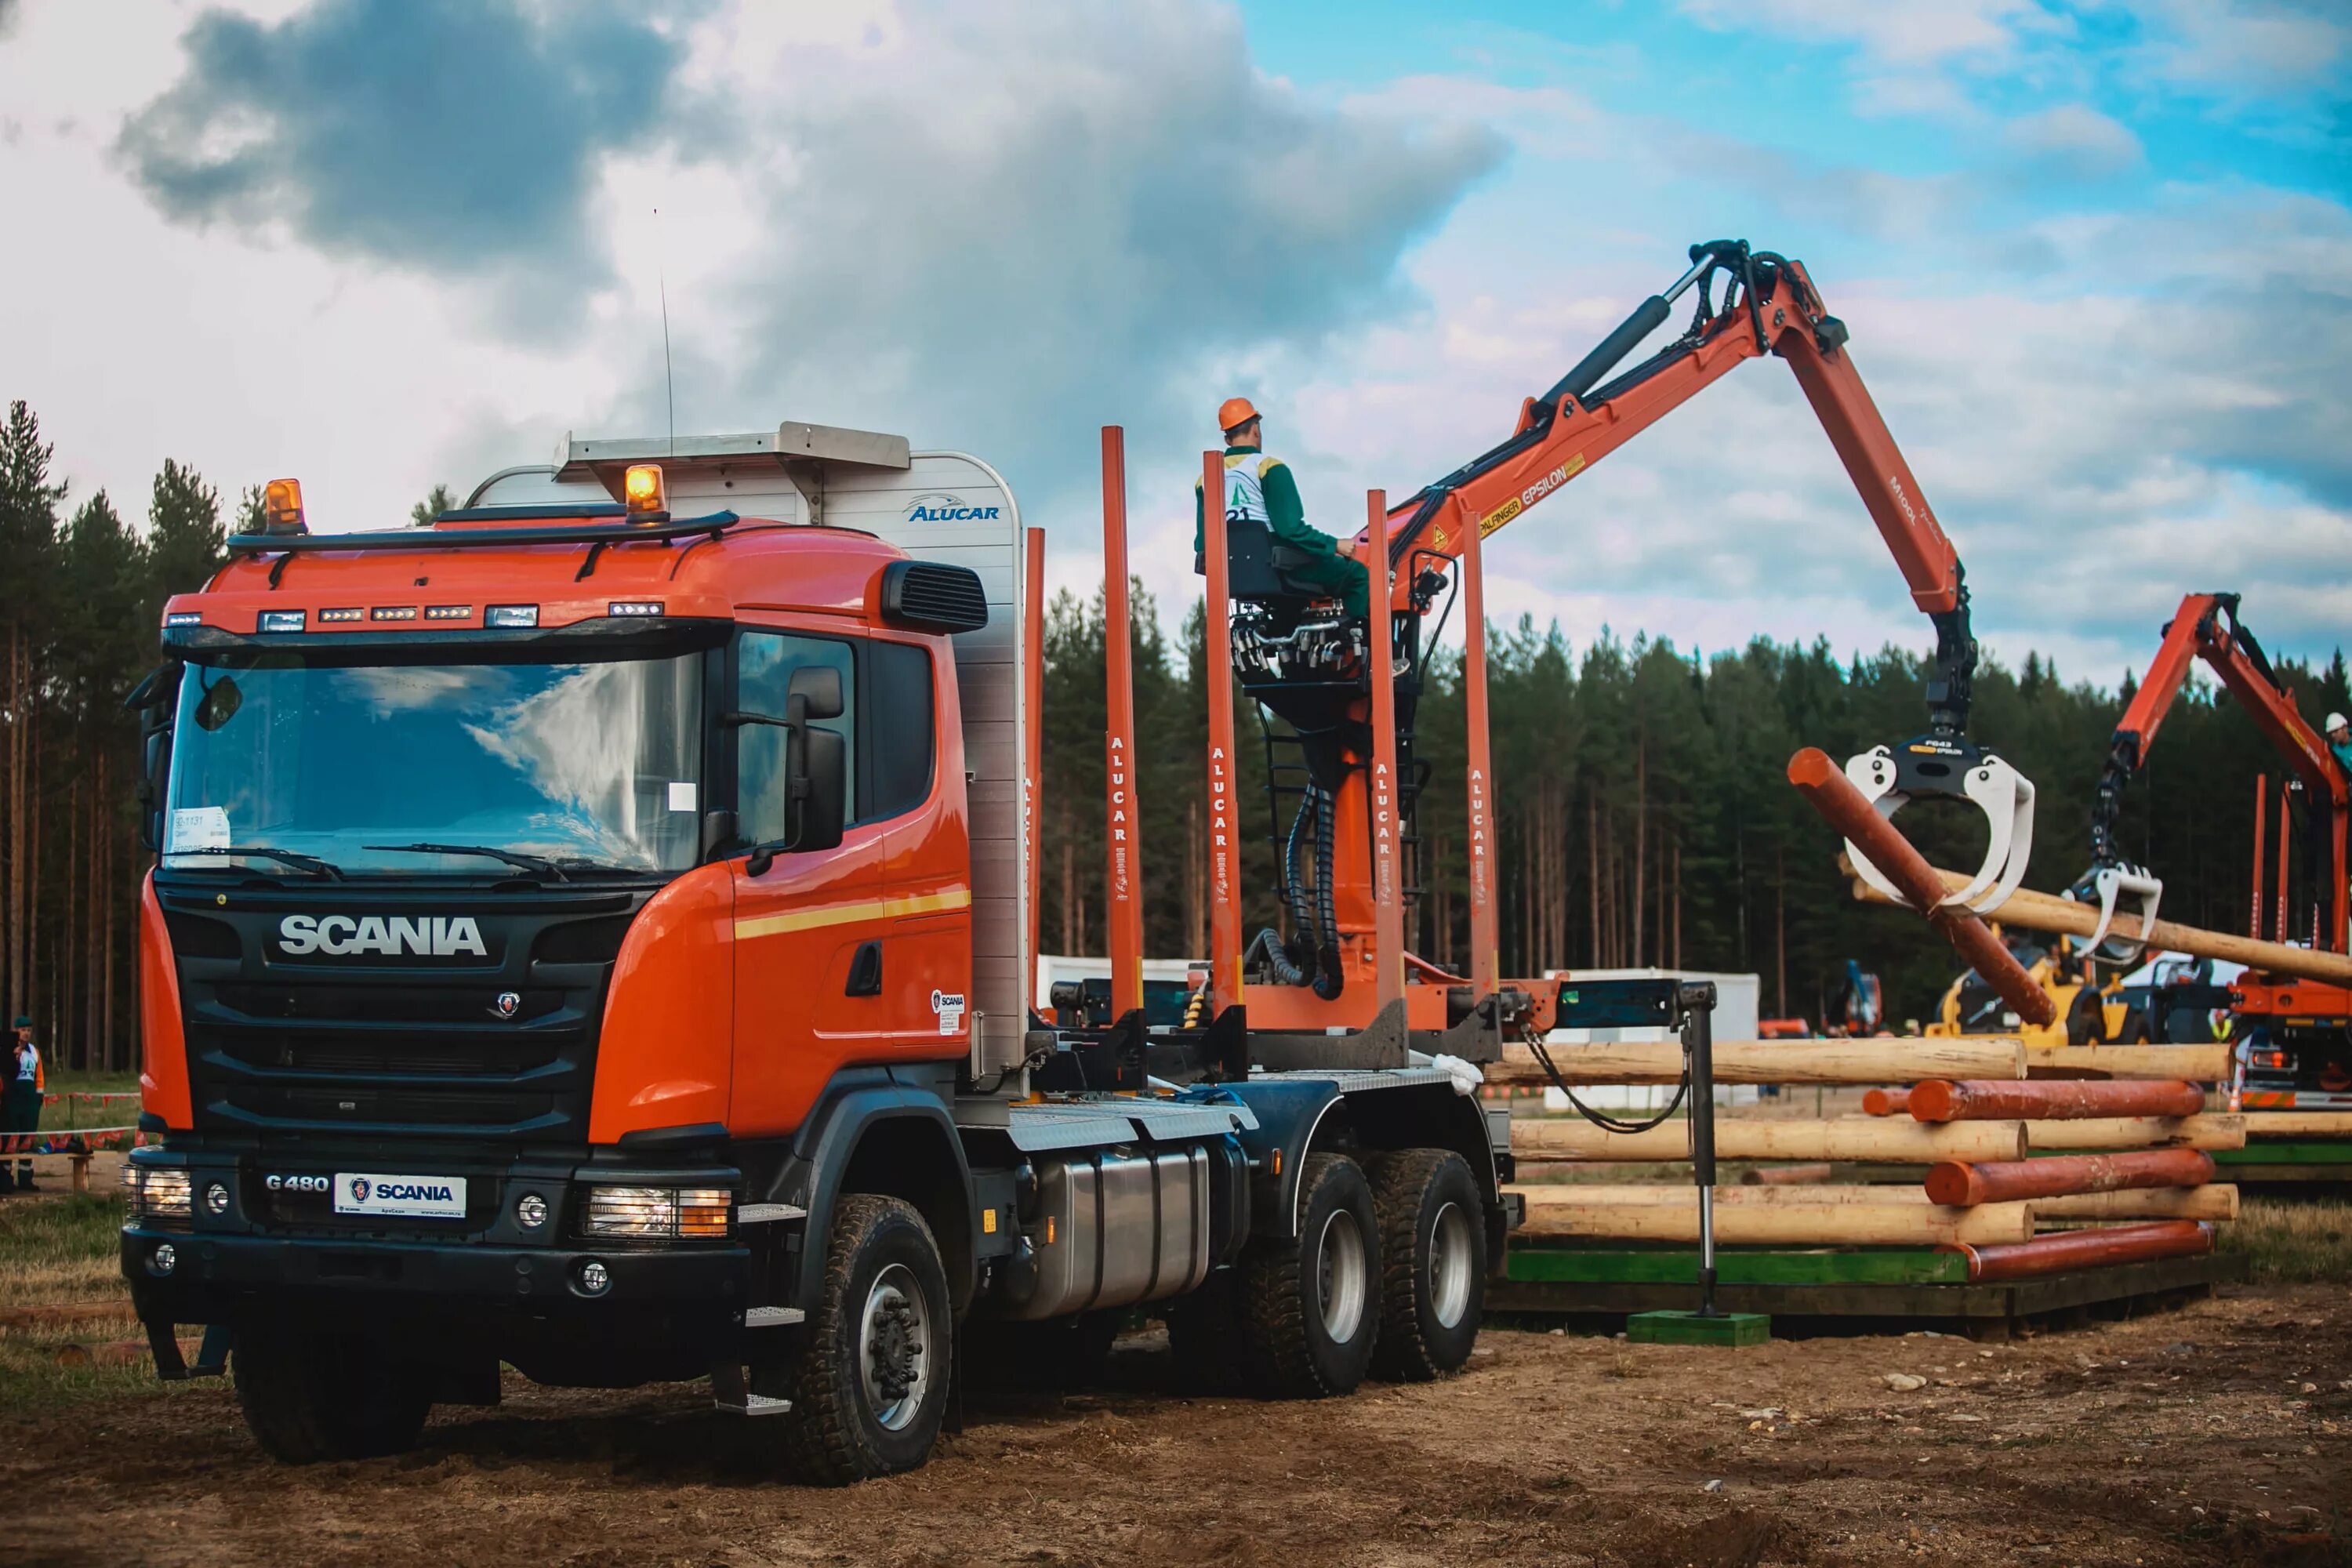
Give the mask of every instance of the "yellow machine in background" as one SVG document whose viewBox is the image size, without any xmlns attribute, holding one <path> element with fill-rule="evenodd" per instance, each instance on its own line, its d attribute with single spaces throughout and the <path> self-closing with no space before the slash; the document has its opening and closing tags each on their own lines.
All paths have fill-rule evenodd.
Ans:
<svg viewBox="0 0 2352 1568">
<path fill-rule="evenodd" d="M 2123 998 L 2120 977 L 2111 975 L 2103 984 L 2095 984 L 2092 965 L 2072 939 L 2059 936 L 2053 950 L 2024 936 L 2011 941 L 1995 922 L 1994 929 L 2054 1005 L 2054 1023 L 2043 1026 L 2026 1025 L 1973 970 L 1963 973 L 1943 994 L 1937 1019 L 1923 1031 L 1930 1037 L 2014 1036 L 2031 1046 L 2050 1047 L 2108 1042 L 2119 1038 L 2126 1026 L 2129 1005 Z"/>
</svg>

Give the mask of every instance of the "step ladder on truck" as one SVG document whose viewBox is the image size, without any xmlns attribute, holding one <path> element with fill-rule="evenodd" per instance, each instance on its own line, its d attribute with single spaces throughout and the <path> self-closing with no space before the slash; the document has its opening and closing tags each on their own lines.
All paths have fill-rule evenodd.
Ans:
<svg viewBox="0 0 2352 1568">
<path fill-rule="evenodd" d="M 495 1404 L 503 1363 L 544 1384 L 608 1386 L 708 1376 L 720 1406 L 757 1417 L 802 1474 L 840 1482 L 914 1468 L 930 1452 L 957 1377 L 1008 1354 L 1079 1373 L 1133 1308 L 1164 1312 L 1188 1374 L 1272 1395 L 1344 1394 L 1368 1374 L 1427 1379 L 1464 1364 L 1507 1222 L 1507 1129 L 1434 1054 L 1495 1055 L 1491 1025 L 1385 1042 L 1258 1042 L 1236 1009 L 1194 1028 L 1042 1027 L 1024 993 L 1035 963 L 1041 541 L 988 464 L 882 434 L 793 424 L 747 437 L 565 444 L 552 466 L 502 470 L 427 528 L 310 533 L 295 484 L 271 486 L 267 529 L 231 540 L 229 564 L 165 611 L 165 666 L 136 694 L 146 738 L 146 829 L 160 858 L 142 898 L 144 1114 L 121 1261 L 165 1378 L 233 1371 L 253 1434 L 289 1462 L 386 1453 L 413 1444 L 432 1404 Z M 196 1366 L 183 1361 L 175 1325 L 209 1325 Z"/>
</svg>

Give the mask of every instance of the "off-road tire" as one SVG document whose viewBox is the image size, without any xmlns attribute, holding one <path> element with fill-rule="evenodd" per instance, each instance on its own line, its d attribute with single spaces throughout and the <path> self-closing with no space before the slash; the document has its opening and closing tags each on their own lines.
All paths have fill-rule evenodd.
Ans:
<svg viewBox="0 0 2352 1568">
<path fill-rule="evenodd" d="M 258 1443 L 271 1457 L 289 1465 L 373 1458 L 403 1452 L 414 1446 L 432 1405 L 418 1371 L 384 1354 L 358 1337 L 322 1335 L 273 1321 L 238 1326 L 229 1361 L 244 1419 Z"/>
<path fill-rule="evenodd" d="M 1288 1238 L 1258 1237 L 1249 1244 L 1236 1268 L 1242 1361 L 1252 1392 L 1280 1398 L 1307 1398 L 1349 1394 L 1361 1382 L 1369 1368 L 1381 1321 L 1380 1284 L 1381 1277 L 1378 1215 L 1370 1184 L 1357 1162 L 1339 1153 L 1309 1154 L 1300 1166 L 1298 1236 Z M 1363 1300 L 1347 1339 L 1336 1340 L 1325 1322 L 1316 1248 L 1326 1244 L 1337 1215 L 1351 1220 L 1361 1248 Z"/>
<path fill-rule="evenodd" d="M 1243 1350 L 1238 1307 L 1239 1269 L 1221 1268 L 1213 1272 L 1199 1289 L 1169 1301 L 1164 1313 L 1178 1387 L 1188 1394 L 1230 1396 L 1244 1392 Z"/>
<path fill-rule="evenodd" d="M 871 1194 L 847 1194 L 835 1205 L 819 1296 L 777 1381 L 793 1407 L 782 1416 L 784 1460 L 798 1478 L 819 1484 L 841 1485 L 917 1468 L 927 1460 L 944 1420 L 952 1370 L 952 1316 L 947 1279 L 933 1235 L 919 1212 L 899 1199 Z M 895 1263 L 912 1273 L 929 1320 L 922 1356 L 923 1389 L 912 1421 L 895 1431 L 882 1426 L 869 1402 L 861 1371 L 858 1339 L 865 1305 L 877 1276 Z"/>
<path fill-rule="evenodd" d="M 1425 1382 L 1459 1369 L 1469 1358 L 1477 1336 L 1487 1263 L 1485 1205 L 1475 1177 L 1461 1155 L 1442 1149 L 1409 1149 L 1374 1157 L 1369 1172 L 1380 1220 L 1383 1267 L 1382 1317 L 1372 1365 L 1373 1374 L 1386 1381 Z M 1433 1263 L 1437 1222 L 1450 1204 L 1465 1220 L 1455 1239 L 1468 1249 L 1468 1296 L 1454 1322 L 1444 1323 L 1437 1310 Z"/>
</svg>

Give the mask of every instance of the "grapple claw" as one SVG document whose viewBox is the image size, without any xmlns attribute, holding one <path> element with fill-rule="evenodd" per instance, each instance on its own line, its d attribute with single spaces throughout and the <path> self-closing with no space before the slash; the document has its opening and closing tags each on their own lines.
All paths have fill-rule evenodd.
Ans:
<svg viewBox="0 0 2352 1568">
<path fill-rule="evenodd" d="M 1942 902 L 1985 914 L 1998 908 L 2020 885 L 2030 859 L 2036 792 L 2032 783 L 1999 757 L 1959 743 L 1949 750 L 1938 750 L 1925 763 L 1907 763 L 1884 744 L 1849 759 L 1843 771 L 1882 817 L 1890 818 L 1918 795 L 1966 799 L 1985 814 L 1990 832 L 1982 867 L 1967 885 L 1948 894 Z M 1899 904 L 1909 901 L 1850 839 L 1844 847 L 1858 877 L 1874 889 Z M 1906 752 L 1920 750 L 1916 742 Z"/>
<path fill-rule="evenodd" d="M 2085 893 L 2097 897 L 2101 912 L 2095 930 L 2084 941 L 2084 950 L 2099 961 L 2120 966 L 2137 963 L 2147 949 L 2147 935 L 2155 923 L 2162 892 L 2161 879 L 2137 867 L 2107 866 L 2096 868 L 2065 895 L 2077 901 L 2088 901 Z M 2141 935 L 2132 939 L 2111 937 L 2109 932 L 2120 901 L 2126 897 L 2133 900 Z"/>
</svg>

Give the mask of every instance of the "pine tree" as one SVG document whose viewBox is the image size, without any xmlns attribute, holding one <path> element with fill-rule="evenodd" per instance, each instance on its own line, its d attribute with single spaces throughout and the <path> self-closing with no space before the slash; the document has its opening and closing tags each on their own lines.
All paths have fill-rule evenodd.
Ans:
<svg viewBox="0 0 2352 1568">
<path fill-rule="evenodd" d="M 431 526 L 442 512 L 455 509 L 457 502 L 453 492 L 449 485 L 437 483 L 432 487 L 425 499 L 412 507 L 410 514 L 412 525 L 421 527 Z"/>
</svg>

